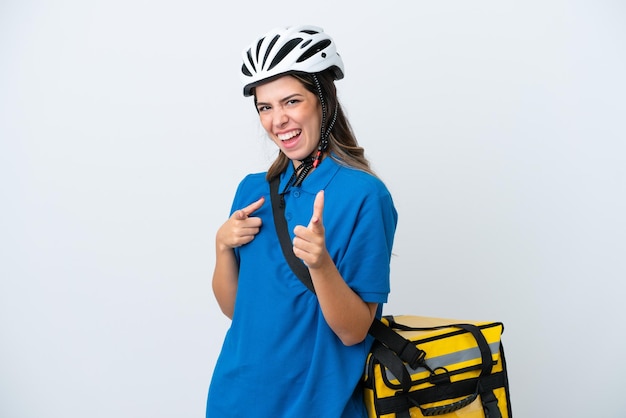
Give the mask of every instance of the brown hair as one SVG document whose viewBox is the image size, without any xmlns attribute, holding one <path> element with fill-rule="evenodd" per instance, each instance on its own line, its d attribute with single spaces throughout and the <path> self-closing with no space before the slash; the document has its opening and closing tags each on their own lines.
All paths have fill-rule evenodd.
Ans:
<svg viewBox="0 0 626 418">
<path fill-rule="evenodd" d="M 327 107 L 325 115 L 332 115 L 337 108 L 337 117 L 328 138 L 329 145 L 326 152 L 340 164 L 370 173 L 375 176 L 365 155 L 364 149 L 360 147 L 349 122 L 339 102 L 333 74 L 327 70 L 316 74 Z M 281 174 L 287 167 L 291 160 L 279 149 L 279 154 L 268 170 L 266 177 L 268 181 Z M 301 82 L 307 90 L 311 91 L 319 100 L 319 96 L 313 76 L 307 73 L 292 73 L 291 75 Z"/>
</svg>

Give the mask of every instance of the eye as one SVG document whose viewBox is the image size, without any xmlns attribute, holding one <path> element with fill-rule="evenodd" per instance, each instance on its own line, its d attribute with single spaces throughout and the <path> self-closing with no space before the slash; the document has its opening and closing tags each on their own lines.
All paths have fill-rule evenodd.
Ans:
<svg viewBox="0 0 626 418">
<path fill-rule="evenodd" d="M 298 103 L 301 101 L 298 99 L 291 99 L 286 102 L 289 105 L 293 105 Z"/>
<path fill-rule="evenodd" d="M 261 105 L 257 107 L 257 109 L 259 113 L 269 110 L 271 107 L 268 105 Z"/>
</svg>

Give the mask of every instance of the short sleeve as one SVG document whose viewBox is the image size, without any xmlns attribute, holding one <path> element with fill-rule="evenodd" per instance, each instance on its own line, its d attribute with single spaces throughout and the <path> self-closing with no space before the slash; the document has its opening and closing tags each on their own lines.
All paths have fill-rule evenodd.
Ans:
<svg viewBox="0 0 626 418">
<path fill-rule="evenodd" d="M 366 173 L 362 173 L 349 181 L 351 188 L 344 187 L 340 190 L 335 191 L 325 200 L 330 203 L 335 199 L 342 201 L 341 207 L 335 207 L 331 204 L 325 207 L 324 219 L 328 218 L 327 213 L 332 212 L 332 223 L 326 228 L 326 241 L 340 273 L 348 285 L 367 302 L 385 303 L 390 291 L 390 263 L 394 238 L 397 222 L 397 213 L 390 194 L 382 182 Z"/>
</svg>

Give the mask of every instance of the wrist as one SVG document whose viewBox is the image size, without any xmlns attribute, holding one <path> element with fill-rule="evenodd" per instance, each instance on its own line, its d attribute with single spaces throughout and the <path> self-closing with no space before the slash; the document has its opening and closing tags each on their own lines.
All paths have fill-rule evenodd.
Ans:
<svg viewBox="0 0 626 418">
<path fill-rule="evenodd" d="M 233 247 L 226 244 L 220 241 L 216 240 L 215 249 L 216 247 L 216 252 L 219 256 L 219 254 L 224 254 L 233 252 Z"/>
<path fill-rule="evenodd" d="M 336 270 L 336 266 L 335 266 L 334 262 L 327 251 L 324 252 L 319 258 L 317 262 L 313 265 L 308 266 L 310 271 L 314 271 L 319 274 L 323 276 L 327 273 Z"/>
</svg>

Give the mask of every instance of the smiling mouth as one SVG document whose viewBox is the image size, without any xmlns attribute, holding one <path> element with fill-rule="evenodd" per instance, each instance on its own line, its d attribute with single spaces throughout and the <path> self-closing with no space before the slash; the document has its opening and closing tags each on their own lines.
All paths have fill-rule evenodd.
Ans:
<svg viewBox="0 0 626 418">
<path fill-rule="evenodd" d="M 278 134 L 277 137 L 282 141 L 287 141 L 301 134 L 302 131 L 300 130 L 295 130 L 290 132 L 282 134 Z"/>
</svg>

